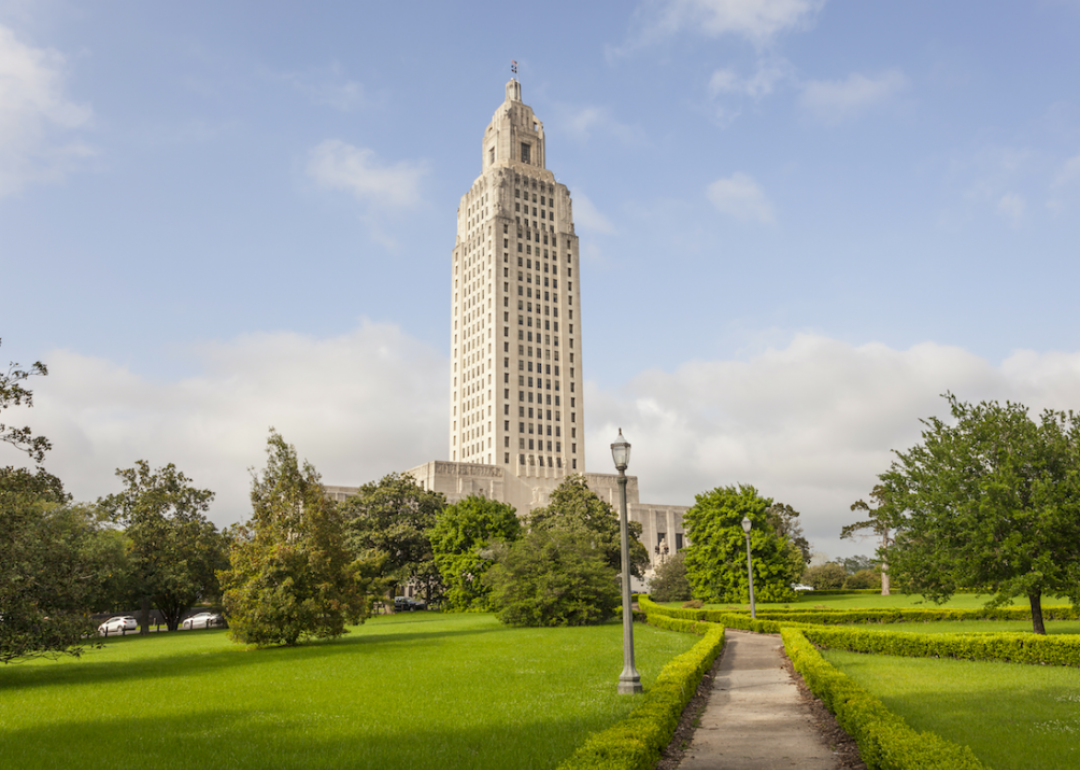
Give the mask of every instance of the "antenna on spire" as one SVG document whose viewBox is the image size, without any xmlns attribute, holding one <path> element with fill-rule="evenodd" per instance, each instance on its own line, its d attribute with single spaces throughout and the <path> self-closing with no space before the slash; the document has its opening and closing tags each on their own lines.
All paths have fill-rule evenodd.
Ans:
<svg viewBox="0 0 1080 770">
<path fill-rule="evenodd" d="M 511 60 L 511 70 L 512 74 L 517 74 L 518 72 L 518 64 L 516 60 Z"/>
</svg>

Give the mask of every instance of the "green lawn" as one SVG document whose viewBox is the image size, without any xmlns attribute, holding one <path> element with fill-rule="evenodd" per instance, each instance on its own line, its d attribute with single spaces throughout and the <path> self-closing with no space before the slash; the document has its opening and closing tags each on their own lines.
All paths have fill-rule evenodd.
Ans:
<svg viewBox="0 0 1080 770">
<path fill-rule="evenodd" d="M 822 607 L 830 609 L 856 609 L 912 607 L 929 609 L 940 608 L 982 608 L 991 597 L 971 594 L 956 594 L 949 602 L 940 605 L 916 595 L 893 594 L 887 597 L 876 594 L 821 595 L 814 596 L 811 591 L 800 596 L 798 601 L 787 603 L 756 603 L 757 609 L 812 609 L 816 607 Z M 749 611 L 749 604 L 705 604 L 706 609 L 735 609 Z M 1067 598 L 1048 597 L 1043 600 L 1044 607 L 1070 604 Z M 1013 606 L 1029 608 L 1027 599 L 1014 601 Z M 664 606 L 681 607 L 682 602 L 671 602 Z"/>
<path fill-rule="evenodd" d="M 607 727 L 627 715 L 635 699 L 615 695 L 617 679 L 622 668 L 621 624 L 565 629 L 510 629 L 488 615 L 414 614 L 375 618 L 338 641 L 305 644 L 297 648 L 249 649 L 231 643 L 223 631 L 204 631 L 109 639 L 105 647 L 74 660 L 38 661 L 0 667 L 0 768 L 136 767 L 255 768 L 549 768 L 566 758 L 590 733 Z M 635 624 L 636 657 L 646 690 L 667 661 L 692 647 L 699 638 Z"/>
<path fill-rule="evenodd" d="M 953 742 L 970 746 L 980 759 L 995 770 L 1057 770 L 1080 767 L 1080 670 L 1073 668 L 1000 663 L 906 658 L 825 650 L 824 657 L 881 700 L 917 730 L 933 732 Z"/>
<path fill-rule="evenodd" d="M 951 621 L 909 622 L 882 624 L 873 623 L 865 624 L 855 624 L 857 627 L 878 630 L 920 633 L 983 633 L 1000 632 L 1033 633 L 1033 626 L 1030 620 L 1017 621 L 976 620 L 972 621 Z M 1080 620 L 1069 620 L 1065 621 L 1049 621 L 1045 623 L 1047 633 L 1051 635 L 1062 634 L 1080 634 Z"/>
</svg>

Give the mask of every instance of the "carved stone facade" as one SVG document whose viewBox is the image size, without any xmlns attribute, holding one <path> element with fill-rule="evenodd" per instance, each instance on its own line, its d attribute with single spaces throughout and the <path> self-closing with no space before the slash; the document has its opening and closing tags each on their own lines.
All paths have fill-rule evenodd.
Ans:
<svg viewBox="0 0 1080 770">
<path fill-rule="evenodd" d="M 458 233 L 452 259 L 450 461 L 432 461 L 406 471 L 425 489 L 443 493 L 451 505 L 473 494 L 511 504 L 521 515 L 548 503 L 550 494 L 568 474 L 584 473 L 588 487 L 617 511 L 619 504 L 616 474 L 585 473 L 578 246 L 569 191 L 547 168 L 544 126 L 521 100 L 521 84 L 514 78 L 506 85 L 506 98 L 485 131 L 482 143 L 482 173 L 463 197 L 458 211 Z M 656 565 L 686 545 L 682 522 L 686 507 L 640 503 L 637 476 L 627 477 L 628 517 L 643 524 L 642 540 Z M 355 487 L 325 486 L 328 495 L 340 501 L 357 491 Z"/>
</svg>

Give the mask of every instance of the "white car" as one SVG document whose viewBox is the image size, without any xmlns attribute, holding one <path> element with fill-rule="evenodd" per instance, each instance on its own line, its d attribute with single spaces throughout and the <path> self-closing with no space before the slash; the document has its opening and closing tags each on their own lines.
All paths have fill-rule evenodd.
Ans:
<svg viewBox="0 0 1080 770">
<path fill-rule="evenodd" d="M 219 614 L 208 612 L 203 612 L 192 616 L 184 620 L 181 625 L 182 630 L 189 630 L 201 628 L 225 627 L 225 623 L 223 617 Z"/>
<path fill-rule="evenodd" d="M 117 616 L 107 620 L 98 626 L 98 634 L 101 636 L 106 636 L 136 631 L 138 626 L 136 618 L 131 616 Z"/>
<path fill-rule="evenodd" d="M 792 586 L 793 590 L 798 591 L 814 591 L 815 589 L 811 586 L 803 584 L 793 584 Z"/>
</svg>

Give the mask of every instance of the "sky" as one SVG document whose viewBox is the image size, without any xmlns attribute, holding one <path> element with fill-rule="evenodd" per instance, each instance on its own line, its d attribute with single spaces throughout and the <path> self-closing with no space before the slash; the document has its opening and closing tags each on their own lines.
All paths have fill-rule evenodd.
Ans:
<svg viewBox="0 0 1080 770">
<path fill-rule="evenodd" d="M 967 401 L 1011 399 L 1033 409 L 1080 409 L 1080 326 L 1075 298 L 1080 266 L 1080 2 L 1067 0 L 864 3 L 817 0 L 653 0 L 577 3 L 152 3 L 0 0 L 0 359 L 49 365 L 49 377 L 33 380 L 35 408 L 6 411 L 2 422 L 31 425 L 55 444 L 46 464 L 80 501 L 119 491 L 115 468 L 171 463 L 217 495 L 210 513 L 219 526 L 247 518 L 251 468 L 262 468 L 272 425 L 333 484 L 359 485 L 448 454 L 450 274 L 458 200 L 481 172 L 481 140 L 517 60 L 524 98 L 546 127 L 548 167 L 570 188 L 580 242 L 586 469 L 613 473 L 609 445 L 620 426 L 633 447 L 629 472 L 638 476 L 643 502 L 691 505 L 697 493 L 741 483 L 796 508 L 814 549 L 827 558 L 872 552 L 874 543 L 837 537 L 894 455 L 920 441 L 920 418 L 947 415 L 943 392 Z M 0 464 L 21 464 L 24 458 L 3 445 Z"/>
</svg>

